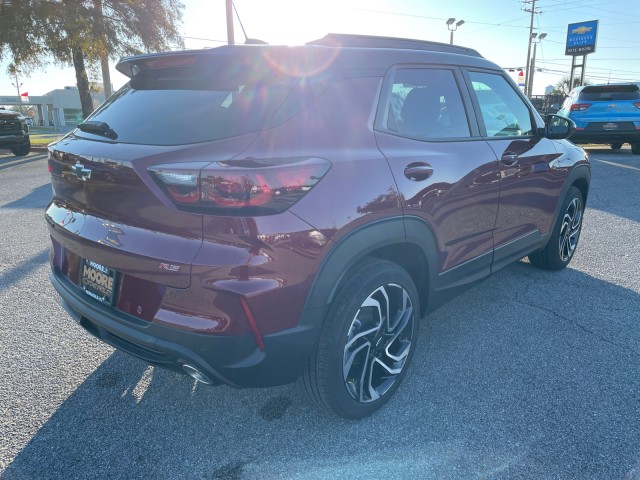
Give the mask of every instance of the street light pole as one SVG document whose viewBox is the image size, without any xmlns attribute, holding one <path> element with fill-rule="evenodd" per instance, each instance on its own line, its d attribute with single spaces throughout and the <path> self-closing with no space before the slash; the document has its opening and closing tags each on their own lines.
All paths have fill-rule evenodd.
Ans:
<svg viewBox="0 0 640 480">
<path fill-rule="evenodd" d="M 533 81 L 535 70 L 535 66 L 536 50 L 537 44 L 541 42 L 547 35 L 546 33 L 542 33 L 538 36 L 534 33 L 531 38 L 531 42 L 533 45 L 533 53 L 531 59 L 530 72 L 529 72 L 527 88 L 528 96 L 531 96 L 533 93 Z"/>
<path fill-rule="evenodd" d="M 457 28 L 465 23 L 465 21 L 461 20 L 457 22 L 455 18 L 449 18 L 446 22 L 448 28 L 450 32 L 450 44 L 453 45 L 453 32 L 457 30 Z"/>
</svg>

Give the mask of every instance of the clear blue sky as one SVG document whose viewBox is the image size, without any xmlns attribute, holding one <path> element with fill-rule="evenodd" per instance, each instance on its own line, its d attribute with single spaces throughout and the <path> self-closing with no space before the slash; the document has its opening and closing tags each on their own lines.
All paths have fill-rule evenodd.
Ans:
<svg viewBox="0 0 640 480">
<path fill-rule="evenodd" d="M 454 34 L 454 43 L 475 48 L 486 57 L 504 68 L 526 66 L 530 14 L 521 9 L 528 5 L 519 0 L 449 0 L 292 0 L 235 0 L 235 4 L 248 35 L 275 44 L 298 44 L 320 37 L 329 32 L 408 37 L 443 42 L 450 41 L 445 20 L 450 17 L 465 21 Z M 536 10 L 542 12 L 534 16 L 534 31 L 548 35 L 537 47 L 536 66 L 544 70 L 535 74 L 534 94 L 542 94 L 546 85 L 552 85 L 569 73 L 571 58 L 563 54 L 568 24 L 599 19 L 597 51 L 587 57 L 586 77 L 593 82 L 640 81 L 640 0 L 536 0 Z M 216 47 L 226 41 L 225 0 L 183 0 L 185 4 L 184 21 L 180 29 L 184 36 L 187 48 Z M 76 84 L 72 67 L 62 68 L 52 65 L 21 80 L 22 90 L 34 95 L 41 95 L 53 89 Z M 0 95 L 15 94 L 15 89 L 6 73 L 7 61 L 0 65 Z M 117 89 L 125 82 L 126 78 L 114 71 L 111 79 Z M 236 42 L 244 41 L 240 24 L 235 20 Z"/>
</svg>

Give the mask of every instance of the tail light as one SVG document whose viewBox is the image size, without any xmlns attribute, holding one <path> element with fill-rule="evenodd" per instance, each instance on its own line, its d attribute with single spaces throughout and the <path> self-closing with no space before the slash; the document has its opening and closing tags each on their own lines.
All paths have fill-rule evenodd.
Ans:
<svg viewBox="0 0 640 480">
<path fill-rule="evenodd" d="M 161 186 L 175 203 L 182 206 L 197 205 L 199 201 L 199 173 L 202 168 L 209 164 L 204 162 L 197 162 L 193 163 L 167 164 L 153 166 L 148 169 L 154 178 Z"/>
<path fill-rule="evenodd" d="M 592 104 L 586 103 L 575 103 L 577 104 L 572 104 L 570 108 L 570 111 L 583 111 L 588 109 L 591 105 Z"/>
<path fill-rule="evenodd" d="M 149 168 L 150 173 L 171 198 L 174 203 L 183 209 L 227 215 L 255 216 L 279 213 L 289 208 L 313 188 L 329 169 L 330 163 L 322 158 L 301 158 L 229 161 L 206 164 L 179 164 L 157 165 Z"/>
<path fill-rule="evenodd" d="M 635 107 L 640 109 L 640 102 L 634 102 L 634 105 Z"/>
</svg>

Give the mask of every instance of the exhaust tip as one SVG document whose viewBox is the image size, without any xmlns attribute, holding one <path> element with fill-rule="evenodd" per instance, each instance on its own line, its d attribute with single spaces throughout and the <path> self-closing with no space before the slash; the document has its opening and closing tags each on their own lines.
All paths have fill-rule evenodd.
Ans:
<svg viewBox="0 0 640 480">
<path fill-rule="evenodd" d="M 196 368 L 188 364 L 183 364 L 182 367 L 183 371 L 190 376 L 200 383 L 209 384 L 209 385 L 214 383 L 205 375 Z"/>
</svg>

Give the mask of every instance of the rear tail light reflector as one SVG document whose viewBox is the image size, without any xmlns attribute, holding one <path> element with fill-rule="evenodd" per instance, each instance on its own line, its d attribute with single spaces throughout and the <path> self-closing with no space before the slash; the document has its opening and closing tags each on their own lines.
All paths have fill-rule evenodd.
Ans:
<svg viewBox="0 0 640 480">
<path fill-rule="evenodd" d="M 571 111 L 583 111 L 588 109 L 591 105 L 592 104 L 584 103 L 575 103 L 577 104 L 572 104 L 570 108 Z"/>
<path fill-rule="evenodd" d="M 248 323 L 256 341 L 257 346 L 260 350 L 264 350 L 265 347 L 262 335 L 260 332 L 252 312 L 247 302 L 244 298 L 240 297 L 240 303 L 247 318 Z"/>
</svg>

